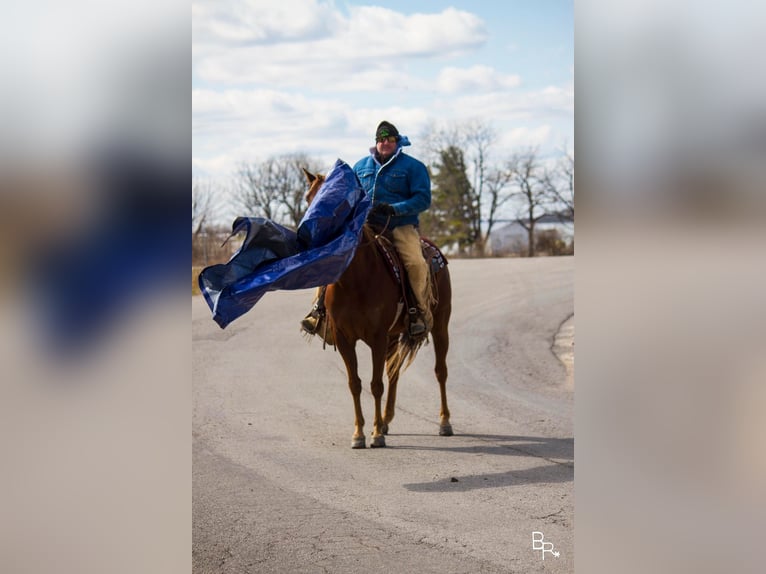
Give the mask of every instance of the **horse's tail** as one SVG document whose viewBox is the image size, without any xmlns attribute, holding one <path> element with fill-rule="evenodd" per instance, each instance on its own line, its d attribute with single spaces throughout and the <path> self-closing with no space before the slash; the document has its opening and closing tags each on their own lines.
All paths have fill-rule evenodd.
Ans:
<svg viewBox="0 0 766 574">
<path fill-rule="evenodd" d="M 407 369 L 412 363 L 422 345 L 427 341 L 427 337 L 422 336 L 418 337 L 413 337 L 405 332 L 400 335 L 398 343 L 393 353 L 388 357 L 386 366 L 388 372 L 399 372 Z"/>
<path fill-rule="evenodd" d="M 411 365 L 422 345 L 428 341 L 428 336 L 411 337 L 405 328 L 405 332 L 400 335 L 398 343 L 394 352 L 387 360 L 387 369 L 390 373 L 392 369 L 396 371 L 405 370 Z M 427 273 L 427 280 L 426 303 L 433 313 L 439 302 L 438 291 L 438 284 L 436 278 L 432 273 Z"/>
</svg>

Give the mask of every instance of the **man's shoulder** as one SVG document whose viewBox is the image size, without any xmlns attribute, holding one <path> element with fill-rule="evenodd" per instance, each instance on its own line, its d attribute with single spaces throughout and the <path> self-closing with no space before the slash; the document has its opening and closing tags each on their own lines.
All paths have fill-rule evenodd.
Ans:
<svg viewBox="0 0 766 574">
<path fill-rule="evenodd" d="M 397 157 L 397 162 L 401 165 L 421 168 L 426 170 L 426 167 L 424 163 L 416 158 L 403 152 Z"/>
<path fill-rule="evenodd" d="M 373 159 L 371 155 L 367 155 L 358 160 L 353 166 L 353 170 L 356 171 L 362 168 L 369 167 L 373 163 Z"/>
</svg>

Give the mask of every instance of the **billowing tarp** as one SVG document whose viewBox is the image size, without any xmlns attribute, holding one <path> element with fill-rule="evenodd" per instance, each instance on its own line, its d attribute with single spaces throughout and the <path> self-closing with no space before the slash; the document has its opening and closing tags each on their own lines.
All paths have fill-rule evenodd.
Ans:
<svg viewBox="0 0 766 574">
<path fill-rule="evenodd" d="M 269 291 L 305 289 L 335 282 L 346 269 L 354 256 L 371 203 L 350 166 L 338 159 L 298 227 L 297 233 L 265 218 L 238 218 L 234 221 L 232 234 L 245 229 L 246 236 L 241 247 L 228 262 L 203 269 L 198 278 L 200 288 L 213 314 L 213 319 L 223 328 L 248 311 Z"/>
</svg>

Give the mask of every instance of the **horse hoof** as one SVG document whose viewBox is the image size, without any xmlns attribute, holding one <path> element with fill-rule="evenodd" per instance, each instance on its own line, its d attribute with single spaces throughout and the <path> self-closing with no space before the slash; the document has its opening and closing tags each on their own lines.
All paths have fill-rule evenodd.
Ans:
<svg viewBox="0 0 766 574">
<path fill-rule="evenodd" d="M 377 448 L 384 447 L 386 446 L 385 441 L 385 437 L 382 435 L 378 435 L 380 436 L 376 436 L 372 437 L 371 442 L 371 448 Z"/>
<path fill-rule="evenodd" d="M 439 429 L 439 435 L 442 436 L 453 436 L 453 430 L 450 424 L 444 424 L 446 425 L 441 425 Z"/>
<path fill-rule="evenodd" d="M 382 426 L 382 433 L 385 435 L 387 435 L 389 431 L 389 427 L 387 423 L 383 423 Z"/>
<path fill-rule="evenodd" d="M 366 448 L 365 439 L 364 435 L 361 437 L 354 438 L 352 439 L 351 448 L 354 449 L 362 449 Z"/>
</svg>

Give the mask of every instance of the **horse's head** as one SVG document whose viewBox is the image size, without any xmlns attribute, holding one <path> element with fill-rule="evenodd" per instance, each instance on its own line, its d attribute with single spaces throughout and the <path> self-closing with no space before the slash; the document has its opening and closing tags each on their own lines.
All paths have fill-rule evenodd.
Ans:
<svg viewBox="0 0 766 574">
<path fill-rule="evenodd" d="M 309 188 L 305 196 L 306 201 L 310 205 L 321 187 L 325 180 L 325 176 L 320 174 L 313 174 L 304 168 L 302 169 L 309 185 Z"/>
</svg>

